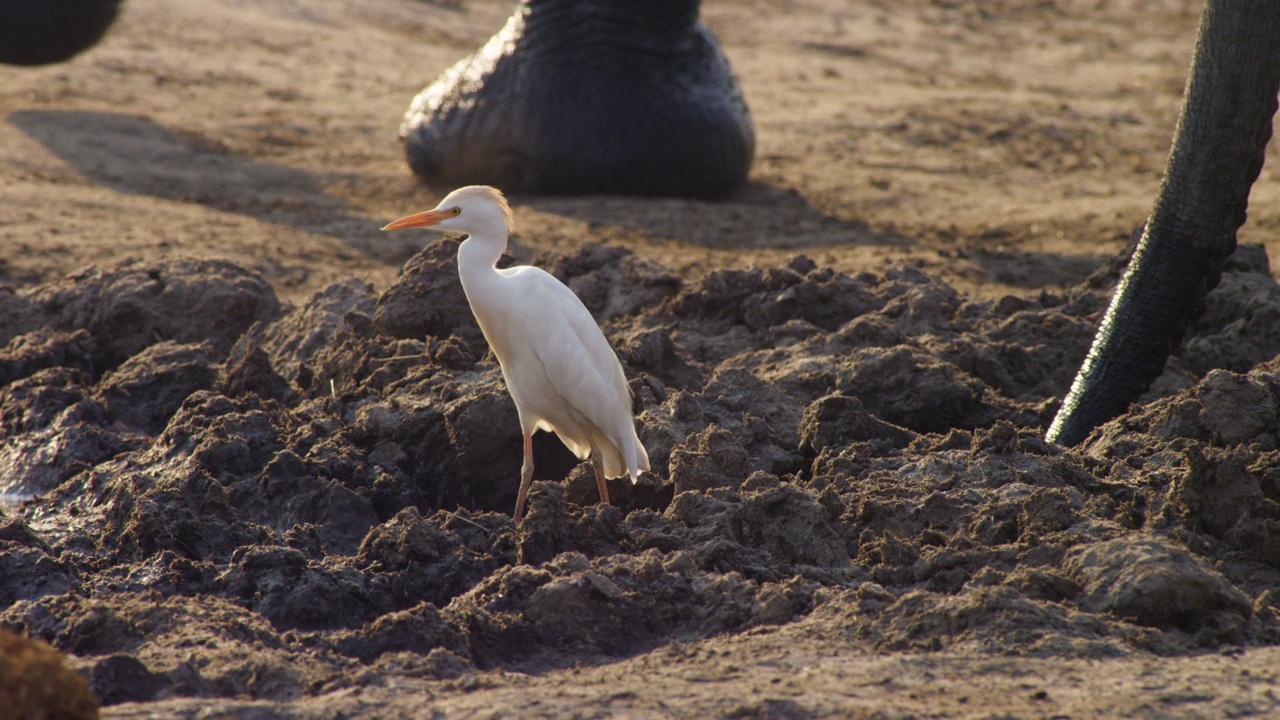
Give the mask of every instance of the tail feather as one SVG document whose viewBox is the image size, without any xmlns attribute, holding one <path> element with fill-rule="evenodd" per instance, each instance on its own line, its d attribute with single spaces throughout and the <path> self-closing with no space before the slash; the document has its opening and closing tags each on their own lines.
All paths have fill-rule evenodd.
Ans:
<svg viewBox="0 0 1280 720">
<path fill-rule="evenodd" d="M 638 480 L 640 472 L 650 470 L 650 464 L 646 449 L 632 430 L 631 437 L 623 441 L 622 446 L 601 432 L 594 438 L 596 445 L 600 448 L 605 476 L 611 478 L 629 476 L 634 485 Z"/>
<path fill-rule="evenodd" d="M 650 463 L 647 451 L 637 437 L 635 443 L 635 447 L 637 456 L 635 464 L 628 470 L 633 484 L 638 483 L 639 471 L 650 471 Z"/>
</svg>

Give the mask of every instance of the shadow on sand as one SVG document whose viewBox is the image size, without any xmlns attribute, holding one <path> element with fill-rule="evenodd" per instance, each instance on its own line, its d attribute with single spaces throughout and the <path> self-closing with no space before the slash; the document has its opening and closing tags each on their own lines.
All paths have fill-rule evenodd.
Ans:
<svg viewBox="0 0 1280 720">
<path fill-rule="evenodd" d="M 303 170 L 242 157 L 214 140 L 171 130 L 139 115 L 78 111 L 27 110 L 9 113 L 8 120 L 68 163 L 75 170 L 94 183 L 124 193 L 146 195 L 174 201 L 196 203 L 218 210 L 340 239 L 364 251 L 380 235 L 377 222 L 353 212 L 346 202 L 325 192 L 321 178 Z"/>
<path fill-rule="evenodd" d="M 751 180 L 747 185 L 724 200 L 708 201 L 667 198 L 533 196 L 514 198 L 539 210 L 596 224 L 611 226 L 661 239 L 679 240 L 717 249 L 752 248 L 794 249 L 800 251 L 813 248 L 858 245 L 911 247 L 916 240 L 900 234 L 872 229 L 860 222 L 839 218 L 823 212 L 797 191 Z"/>
</svg>

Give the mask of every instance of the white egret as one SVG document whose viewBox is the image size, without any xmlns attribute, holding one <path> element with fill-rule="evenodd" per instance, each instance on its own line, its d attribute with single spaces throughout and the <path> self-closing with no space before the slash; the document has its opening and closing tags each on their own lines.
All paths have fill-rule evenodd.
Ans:
<svg viewBox="0 0 1280 720">
<path fill-rule="evenodd" d="M 427 228 L 468 233 L 458 252 L 459 277 L 472 311 L 500 365 L 501 371 L 517 409 L 523 434 L 523 461 L 514 519 L 521 520 L 533 472 L 531 437 L 536 430 L 552 430 L 580 460 L 592 459 L 601 502 L 609 504 L 606 478 L 629 475 L 633 483 L 650 467 L 647 452 L 636 434 L 627 384 L 620 362 L 582 301 L 555 277 L 535 266 L 518 266 L 500 270 L 495 267 L 506 247 L 514 216 L 501 192 L 489 186 L 467 186 L 449 193 L 436 208 L 396 220 L 381 228 L 388 231 L 409 228 Z"/>
</svg>

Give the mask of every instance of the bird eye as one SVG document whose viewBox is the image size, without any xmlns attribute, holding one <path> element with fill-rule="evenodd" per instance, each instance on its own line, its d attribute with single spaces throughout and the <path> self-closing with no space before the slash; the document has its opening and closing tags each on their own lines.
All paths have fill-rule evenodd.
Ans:
<svg viewBox="0 0 1280 720">
<path fill-rule="evenodd" d="M 461 208 L 459 207 L 456 207 L 452 208 L 451 213 L 456 216 L 460 214 L 461 212 Z"/>
</svg>

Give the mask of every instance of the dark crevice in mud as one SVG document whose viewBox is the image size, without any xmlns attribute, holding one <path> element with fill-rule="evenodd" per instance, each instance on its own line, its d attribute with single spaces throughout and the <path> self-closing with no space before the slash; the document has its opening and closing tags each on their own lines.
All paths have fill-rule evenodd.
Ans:
<svg viewBox="0 0 1280 720">
<path fill-rule="evenodd" d="M 975 301 L 914 268 L 847 276 L 799 257 L 779 267 L 715 271 L 687 282 L 620 249 L 597 246 L 540 262 L 578 292 L 618 350 L 631 385 L 639 430 L 655 469 L 637 485 L 611 480 L 612 506 L 599 506 L 591 470 L 545 433 L 535 442 L 536 478 L 523 524 L 510 522 L 522 457 L 517 413 L 457 283 L 453 241 L 439 241 L 409 261 L 399 282 L 380 295 L 355 279 L 336 283 L 295 309 L 282 306 L 262 278 L 227 263 L 189 261 L 83 272 L 51 285 L 1 294 L 0 492 L 34 497 L 0 515 L 0 623 L 76 656 L 95 692 L 108 704 L 182 695 L 285 699 L 355 686 L 397 673 L 446 679 L 497 666 L 533 671 L 625 656 L 669 642 L 794 622 L 868 650 L 947 650 L 1091 657 L 1140 653 L 1173 654 L 1280 642 L 1280 360 L 1280 295 L 1262 252 L 1246 249 L 1229 268 L 1187 343 L 1146 401 L 1072 450 L 1048 444 L 1041 437 L 1089 344 L 1108 295 L 1104 277 L 1070 291 Z"/>
</svg>

